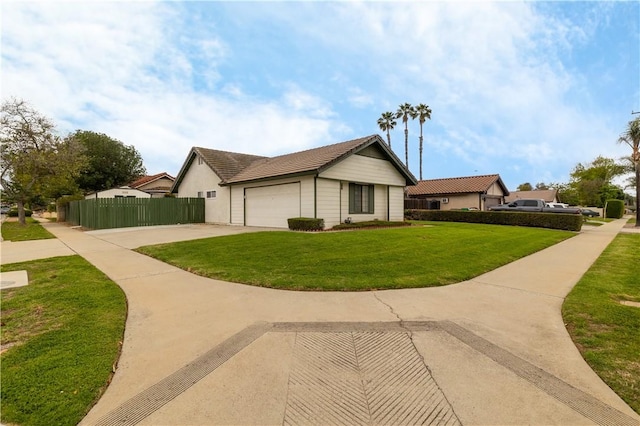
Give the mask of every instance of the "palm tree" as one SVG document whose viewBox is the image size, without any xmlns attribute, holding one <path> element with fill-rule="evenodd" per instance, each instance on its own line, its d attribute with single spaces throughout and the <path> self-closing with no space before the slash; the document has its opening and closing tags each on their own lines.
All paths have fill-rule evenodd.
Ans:
<svg viewBox="0 0 640 426">
<path fill-rule="evenodd" d="M 640 227 L 640 118 L 637 118 L 629 122 L 627 130 L 618 138 L 618 143 L 625 143 L 633 150 L 630 158 L 635 172 L 636 204 L 635 208 L 636 218 L 636 227 Z"/>
<path fill-rule="evenodd" d="M 419 151 L 419 168 L 420 180 L 422 180 L 423 146 L 423 125 L 426 120 L 431 118 L 431 110 L 428 105 L 420 104 L 415 107 L 412 115 L 412 119 L 418 118 L 420 125 Z"/>
<path fill-rule="evenodd" d="M 389 147 L 391 147 L 390 130 L 393 130 L 397 123 L 395 120 L 395 115 L 391 112 L 384 112 L 378 120 L 377 122 L 379 126 L 382 131 L 386 131 L 388 142 Z"/>
<path fill-rule="evenodd" d="M 408 119 L 412 116 L 414 109 L 412 105 L 408 103 L 403 103 L 405 104 L 400 105 L 396 113 L 396 118 L 402 118 L 402 120 L 405 125 L 405 131 L 404 129 L 405 137 L 405 164 L 408 169 Z"/>
</svg>

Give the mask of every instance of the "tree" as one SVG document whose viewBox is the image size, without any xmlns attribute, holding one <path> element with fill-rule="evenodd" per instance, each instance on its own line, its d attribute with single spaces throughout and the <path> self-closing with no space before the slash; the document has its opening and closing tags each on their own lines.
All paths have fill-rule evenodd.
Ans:
<svg viewBox="0 0 640 426">
<path fill-rule="evenodd" d="M 84 163 L 84 157 L 81 149 L 76 144 L 63 142 L 55 133 L 55 125 L 51 120 L 34 109 L 24 100 L 12 98 L 2 103 L 0 123 L 0 136 L 2 163 L 0 177 L 3 193 L 3 198 L 17 204 L 19 222 L 25 225 L 25 205 L 34 199 L 49 195 L 55 187 L 73 187 L 73 180 Z"/>
<path fill-rule="evenodd" d="M 390 146 L 391 148 L 390 130 L 393 130 L 397 123 L 395 120 L 395 115 L 391 112 L 384 112 L 378 120 L 377 122 L 379 127 L 382 131 L 386 131 L 389 148 Z"/>
<path fill-rule="evenodd" d="M 99 191 L 125 185 L 146 174 L 141 155 L 133 146 L 128 146 L 119 141 L 104 134 L 91 131 L 78 130 L 65 139 L 69 141 L 74 140 L 84 146 L 88 161 L 87 165 L 81 172 L 77 182 L 79 187 L 86 192 Z"/>
<path fill-rule="evenodd" d="M 524 182 L 526 183 L 521 184 L 517 187 L 517 191 L 530 191 L 533 189 L 532 185 L 528 182 Z"/>
<path fill-rule="evenodd" d="M 405 103 L 400 105 L 396 113 L 396 118 L 401 118 L 405 126 L 405 131 L 404 129 L 405 137 L 405 164 L 408 169 L 408 121 L 412 116 L 414 112 L 414 108 L 410 103 Z"/>
<path fill-rule="evenodd" d="M 640 227 L 640 118 L 636 118 L 628 123 L 627 128 L 618 139 L 618 143 L 626 143 L 631 149 L 631 154 L 629 158 L 635 175 L 635 183 L 634 183 L 636 192 L 635 201 L 636 227 Z"/>
<path fill-rule="evenodd" d="M 571 178 L 570 185 L 577 191 L 580 203 L 581 205 L 603 207 L 608 195 L 618 193 L 618 191 L 613 190 L 611 180 L 615 177 L 624 174 L 624 167 L 610 158 L 599 156 L 591 162 L 585 165 L 578 163 L 571 173 Z"/>
<path fill-rule="evenodd" d="M 546 190 L 550 189 L 550 186 L 544 183 L 544 182 L 540 182 L 535 184 L 535 190 Z"/>
<path fill-rule="evenodd" d="M 431 110 L 428 105 L 420 104 L 414 108 L 412 115 L 411 114 L 412 119 L 418 118 L 420 126 L 419 149 L 419 170 L 420 180 L 422 180 L 423 151 L 423 125 L 426 120 L 431 118 Z"/>
</svg>

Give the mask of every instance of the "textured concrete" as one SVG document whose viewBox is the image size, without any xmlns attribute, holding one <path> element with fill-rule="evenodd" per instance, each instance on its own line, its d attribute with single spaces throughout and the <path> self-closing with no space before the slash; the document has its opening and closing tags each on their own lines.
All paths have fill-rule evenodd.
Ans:
<svg viewBox="0 0 640 426">
<path fill-rule="evenodd" d="M 294 292 L 253 287 L 202 278 L 138 254 L 127 249 L 159 241 L 158 233 L 168 233 L 160 239 L 212 236 L 218 227 L 207 227 L 205 232 L 175 228 L 86 233 L 56 224 L 44 225 L 70 249 L 85 257 L 118 283 L 127 295 L 129 311 L 122 355 L 110 387 L 82 424 L 324 424 L 328 423 L 397 424 L 435 423 L 492 424 L 640 424 L 640 418 L 592 372 L 568 337 L 559 311 L 564 297 L 625 223 L 617 221 L 595 228 L 587 228 L 574 238 L 466 282 L 447 287 L 355 293 Z M 220 234 L 225 235 L 231 227 L 221 227 Z"/>
</svg>

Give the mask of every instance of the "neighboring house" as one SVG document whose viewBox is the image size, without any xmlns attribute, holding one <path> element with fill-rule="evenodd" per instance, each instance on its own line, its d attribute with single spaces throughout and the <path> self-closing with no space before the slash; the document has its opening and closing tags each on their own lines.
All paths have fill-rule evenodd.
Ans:
<svg viewBox="0 0 640 426">
<path fill-rule="evenodd" d="M 85 199 L 106 198 L 149 198 L 152 196 L 145 192 L 127 186 L 122 187 L 109 189 L 96 192 L 85 195 Z"/>
<path fill-rule="evenodd" d="M 543 199 L 547 203 L 558 203 L 559 201 L 557 198 L 557 189 L 551 189 L 547 190 L 543 190 L 521 191 L 514 191 L 510 192 L 506 199 L 507 203 L 520 199 Z"/>
<path fill-rule="evenodd" d="M 509 192 L 498 174 L 487 175 L 426 180 L 419 181 L 416 185 L 407 187 L 407 197 L 429 200 L 427 208 L 443 210 L 447 210 L 469 208 L 483 210 L 487 210 L 489 207 L 503 203 Z"/>
<path fill-rule="evenodd" d="M 209 223 L 287 228 L 287 218 L 300 217 L 323 218 L 327 229 L 350 218 L 355 222 L 369 220 L 404 220 L 404 186 L 415 184 L 416 180 L 378 134 L 349 141 L 271 158 L 196 147 L 191 149 L 178 175 L 171 191 L 181 197 L 205 197 L 205 221 Z"/>
<path fill-rule="evenodd" d="M 152 198 L 160 198 L 170 193 L 172 187 L 175 181 L 174 177 L 165 172 L 163 172 L 158 174 L 149 176 L 144 176 L 136 180 L 127 186 L 149 193 Z"/>
</svg>

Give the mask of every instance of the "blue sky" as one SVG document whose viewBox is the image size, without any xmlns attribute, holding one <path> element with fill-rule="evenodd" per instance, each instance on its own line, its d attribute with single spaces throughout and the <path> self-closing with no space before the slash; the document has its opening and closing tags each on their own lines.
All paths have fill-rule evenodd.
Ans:
<svg viewBox="0 0 640 426">
<path fill-rule="evenodd" d="M 377 133 L 384 137 L 376 122 L 383 111 L 395 111 L 402 102 L 429 104 L 433 118 L 424 125 L 424 179 L 499 173 L 510 190 L 524 182 L 567 182 L 572 168 L 602 155 L 615 158 L 629 154 L 616 140 L 640 105 L 640 2 L 455 2 L 190 2 L 4 1 L 1 6 L 2 99 L 21 97 L 56 122 L 61 136 L 78 129 L 101 132 L 134 146 L 141 153 L 149 173 L 177 173 L 192 145 L 260 155 L 278 155 Z M 418 122 L 409 122 L 409 167 L 418 176 Z M 401 121 L 391 133 L 392 149 L 404 159 L 404 135 Z"/>
</svg>

